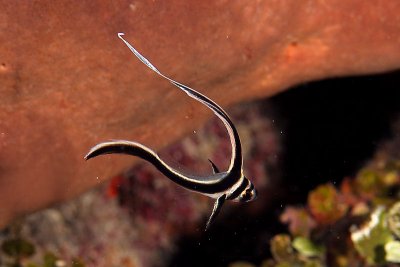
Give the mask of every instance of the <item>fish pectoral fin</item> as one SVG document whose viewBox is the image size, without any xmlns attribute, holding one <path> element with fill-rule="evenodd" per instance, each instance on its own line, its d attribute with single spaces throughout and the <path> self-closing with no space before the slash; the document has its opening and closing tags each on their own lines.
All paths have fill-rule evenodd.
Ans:
<svg viewBox="0 0 400 267">
<path fill-rule="evenodd" d="M 210 225 L 214 222 L 222 207 L 226 199 L 226 195 L 224 194 L 215 201 L 212 213 L 209 218 L 206 225 L 205 231 L 207 231 Z"/>
<path fill-rule="evenodd" d="M 213 162 L 214 161 L 212 161 L 209 159 L 208 159 L 212 166 L 213 172 L 215 174 L 219 173 L 220 172 L 218 168 Z"/>
</svg>

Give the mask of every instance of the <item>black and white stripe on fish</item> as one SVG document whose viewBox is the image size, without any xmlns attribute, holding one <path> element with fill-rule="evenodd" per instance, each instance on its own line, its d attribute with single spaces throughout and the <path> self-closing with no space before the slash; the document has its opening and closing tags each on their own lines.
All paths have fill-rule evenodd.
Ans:
<svg viewBox="0 0 400 267">
<path fill-rule="evenodd" d="M 212 213 L 206 225 L 206 231 L 213 222 L 224 204 L 225 200 L 230 200 L 240 202 L 248 202 L 254 200 L 257 194 L 253 184 L 243 175 L 243 161 L 241 143 L 237 130 L 227 114 L 219 105 L 207 97 L 187 86 L 173 80 L 163 74 L 156 68 L 131 45 L 123 38 L 124 33 L 118 33 L 118 36 L 139 59 L 152 70 L 186 93 L 187 95 L 203 104 L 213 111 L 221 120 L 224 124 L 228 132 L 230 138 L 232 149 L 231 161 L 228 170 L 224 172 L 220 172 L 215 164 L 209 159 L 214 173 L 208 177 L 183 174 L 166 164 L 154 151 L 139 143 L 130 141 L 111 141 L 101 143 L 93 147 L 85 157 L 86 160 L 100 155 L 118 153 L 131 155 L 139 157 L 151 163 L 162 173 L 172 181 L 187 189 L 203 194 L 216 199 Z"/>
</svg>

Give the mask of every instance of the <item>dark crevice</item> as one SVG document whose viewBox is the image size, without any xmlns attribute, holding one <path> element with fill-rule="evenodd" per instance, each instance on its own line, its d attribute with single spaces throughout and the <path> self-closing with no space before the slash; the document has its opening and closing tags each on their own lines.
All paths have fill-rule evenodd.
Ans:
<svg viewBox="0 0 400 267">
<path fill-rule="evenodd" d="M 268 209 L 256 217 L 245 217 L 239 207 L 222 221 L 218 220 L 211 230 L 200 237 L 184 237 L 178 242 L 179 250 L 170 262 L 170 267 L 191 266 L 226 266 L 233 261 L 244 260 L 257 263 L 269 256 L 269 239 L 275 234 L 285 230 L 285 226 L 279 223 L 279 215 L 286 204 L 305 203 L 308 192 L 321 183 L 330 182 L 337 184 L 346 176 L 351 176 L 372 157 L 381 141 L 391 136 L 390 124 L 400 113 L 400 71 L 381 75 L 333 79 L 310 83 L 299 86 L 265 101 L 268 106 L 272 105 L 277 115 L 274 119 L 282 132 L 284 152 L 282 156 L 281 185 L 281 192 L 273 197 Z"/>
</svg>

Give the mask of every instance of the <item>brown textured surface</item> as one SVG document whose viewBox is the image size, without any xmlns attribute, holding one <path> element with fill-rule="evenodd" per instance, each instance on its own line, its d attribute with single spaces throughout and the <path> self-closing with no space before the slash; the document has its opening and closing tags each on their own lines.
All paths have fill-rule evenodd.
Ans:
<svg viewBox="0 0 400 267">
<path fill-rule="evenodd" d="M 174 78 L 203 92 L 224 106 L 245 100 L 274 94 L 300 82 L 339 75 L 360 74 L 386 71 L 400 67 L 400 2 L 396 0 L 375 0 L 278 1 L 274 0 L 254 1 L 249 4 L 239 1 L 96 1 L 30 1 L 15 2 L 0 0 L 0 227 L 8 222 L 11 218 L 78 194 L 131 164 L 134 159 L 129 157 L 104 157 L 85 163 L 82 157 L 91 146 L 106 139 L 129 139 L 138 141 L 157 149 L 199 126 L 211 113 L 165 82 L 160 80 L 135 58 L 115 35 L 122 30 L 128 39 L 161 70 Z"/>
</svg>

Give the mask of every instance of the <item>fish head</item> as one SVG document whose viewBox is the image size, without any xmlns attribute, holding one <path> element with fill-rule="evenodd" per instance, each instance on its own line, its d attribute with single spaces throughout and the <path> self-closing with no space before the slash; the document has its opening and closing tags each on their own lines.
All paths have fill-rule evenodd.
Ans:
<svg viewBox="0 0 400 267">
<path fill-rule="evenodd" d="M 240 202 L 249 202 L 255 200 L 257 197 L 257 191 L 251 181 L 245 177 L 243 178 L 247 180 L 247 185 L 245 189 L 241 192 L 237 199 Z"/>
</svg>

